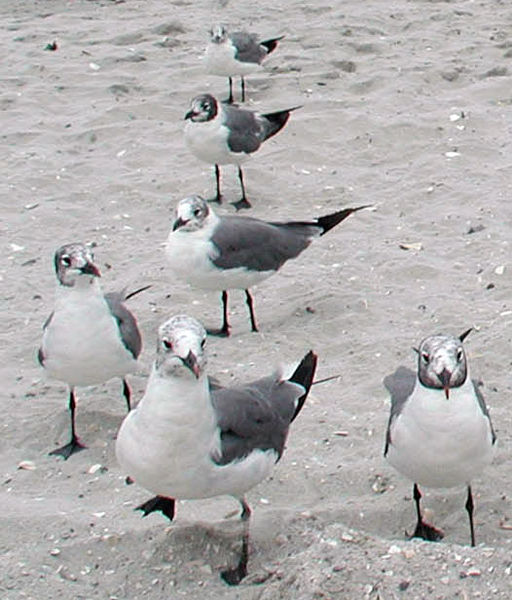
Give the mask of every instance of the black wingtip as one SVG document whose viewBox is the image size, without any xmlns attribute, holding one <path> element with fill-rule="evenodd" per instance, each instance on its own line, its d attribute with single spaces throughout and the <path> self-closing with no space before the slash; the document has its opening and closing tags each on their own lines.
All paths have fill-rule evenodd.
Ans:
<svg viewBox="0 0 512 600">
<path fill-rule="evenodd" d="M 124 300 L 127 300 L 152 287 L 152 285 L 150 284 L 136 290 L 132 292 L 131 292 L 125 296 Z"/>
<path fill-rule="evenodd" d="M 291 421 L 295 419 L 301 410 L 309 393 L 311 386 L 312 386 L 318 360 L 318 357 L 311 349 L 304 357 L 288 381 L 301 385 L 305 390 L 304 394 L 298 399 L 297 407 Z"/>
<path fill-rule="evenodd" d="M 348 217 L 355 212 L 371 207 L 373 205 L 363 205 L 363 206 L 348 208 L 336 212 L 316 219 L 317 224 L 322 227 L 322 231 L 320 235 L 323 235 L 343 221 Z"/>
<path fill-rule="evenodd" d="M 283 39 L 286 36 L 282 35 L 281 36 L 274 38 L 266 40 L 260 42 L 260 45 L 264 46 L 267 50 L 268 55 L 269 54 L 273 52 L 277 46 L 279 41 Z"/>
<path fill-rule="evenodd" d="M 289 118 L 291 112 L 303 107 L 302 105 L 298 105 L 293 107 L 283 110 L 271 113 L 261 115 L 266 121 L 266 130 L 264 140 L 266 140 L 275 135 L 285 126 Z"/>
</svg>

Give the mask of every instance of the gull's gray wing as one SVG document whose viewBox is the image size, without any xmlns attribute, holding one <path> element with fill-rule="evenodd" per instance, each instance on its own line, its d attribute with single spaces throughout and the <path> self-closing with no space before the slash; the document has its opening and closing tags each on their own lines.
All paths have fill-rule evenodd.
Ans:
<svg viewBox="0 0 512 600">
<path fill-rule="evenodd" d="M 236 47 L 235 59 L 241 62 L 257 63 L 258 64 L 267 56 L 268 50 L 258 42 L 258 39 L 256 35 L 245 32 L 235 32 L 229 36 L 232 43 Z"/>
<path fill-rule="evenodd" d="M 45 366 L 44 365 L 45 356 L 41 345 L 38 350 L 37 357 L 39 362 L 41 366 Z M 52 312 L 46 320 L 43 325 L 43 332 L 48 328 L 54 315 L 54 314 L 53 310 Z"/>
<path fill-rule="evenodd" d="M 392 441 L 390 432 L 392 423 L 399 415 L 408 399 L 414 389 L 416 381 L 416 373 L 406 367 L 400 366 L 393 374 L 389 375 L 384 378 L 384 384 L 391 396 L 391 406 L 390 415 L 387 428 L 384 455 L 386 456 L 389 445 Z"/>
<path fill-rule="evenodd" d="M 497 438 L 492 423 L 489 411 L 487 406 L 483 395 L 480 389 L 481 383 L 473 379 L 472 381 L 474 389 L 478 402 L 483 414 L 488 418 L 492 436 L 492 443 L 495 444 Z"/>
<path fill-rule="evenodd" d="M 120 336 L 123 343 L 127 350 L 137 359 L 142 349 L 142 340 L 140 332 L 138 328 L 136 320 L 132 313 L 125 307 L 124 302 L 128 296 L 132 296 L 133 294 L 126 295 L 125 290 L 118 292 L 113 292 L 105 294 L 105 299 L 113 316 L 118 324 Z"/>
<path fill-rule="evenodd" d="M 313 237 L 320 235 L 322 228 L 316 224 L 280 223 L 271 223 L 247 217 L 229 215 L 221 217 L 217 226 L 213 232 L 211 240 L 219 252 L 218 256 L 210 258 L 218 268 L 229 269 L 242 267 L 255 271 L 276 271 L 289 259 L 297 257 L 310 243 Z"/>
<path fill-rule="evenodd" d="M 231 151 L 237 153 L 245 153 L 249 154 L 257 150 L 263 140 L 263 127 L 261 122 L 253 112 L 237 108 L 236 106 L 223 105 L 223 109 L 224 118 L 223 122 L 229 131 L 227 142 Z"/>
<path fill-rule="evenodd" d="M 211 398 L 221 432 L 221 455 L 212 457 L 217 464 L 224 465 L 236 460 L 241 460 L 255 450 L 275 450 L 278 461 L 283 451 L 289 426 L 294 416 L 298 400 L 304 393 L 304 389 L 287 381 L 279 381 L 276 376 L 270 376 L 256 381 L 248 385 L 234 388 L 213 389 Z"/>
</svg>

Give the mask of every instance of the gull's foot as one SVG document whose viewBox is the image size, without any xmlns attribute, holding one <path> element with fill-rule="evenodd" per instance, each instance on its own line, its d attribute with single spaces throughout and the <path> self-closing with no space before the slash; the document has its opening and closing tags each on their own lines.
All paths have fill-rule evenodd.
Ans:
<svg viewBox="0 0 512 600">
<path fill-rule="evenodd" d="M 139 506 L 134 509 L 136 510 L 140 510 L 144 513 L 142 517 L 145 517 L 151 513 L 157 511 L 159 511 L 171 521 L 173 520 L 175 513 L 175 500 L 172 498 L 168 498 L 160 496 L 156 496 L 145 502 Z"/>
<path fill-rule="evenodd" d="M 208 329 L 206 330 L 208 335 L 212 336 L 221 337 L 229 337 L 230 333 L 229 328 L 223 328 L 225 327 L 218 329 Z"/>
<path fill-rule="evenodd" d="M 443 539 L 444 535 L 443 531 L 423 521 L 417 523 L 415 531 L 411 537 L 414 538 L 421 538 L 427 541 L 437 542 Z"/>
<path fill-rule="evenodd" d="M 81 444 L 78 438 L 73 438 L 69 443 L 48 453 L 50 455 L 61 456 L 66 461 L 71 455 L 80 451 L 87 447 Z"/>
<path fill-rule="evenodd" d="M 207 202 L 211 203 L 215 203 L 219 204 L 219 205 L 223 203 L 224 197 L 221 193 L 220 195 L 217 195 L 212 198 L 207 199 Z"/>
<path fill-rule="evenodd" d="M 221 572 L 221 578 L 229 585 L 233 586 L 238 585 L 246 577 L 247 573 L 247 561 L 241 561 L 235 568 L 231 569 L 227 569 Z"/>
<path fill-rule="evenodd" d="M 235 208 L 238 211 L 244 209 L 248 209 L 252 207 L 251 203 L 245 198 L 241 198 L 241 199 L 235 202 L 231 203 Z"/>
</svg>

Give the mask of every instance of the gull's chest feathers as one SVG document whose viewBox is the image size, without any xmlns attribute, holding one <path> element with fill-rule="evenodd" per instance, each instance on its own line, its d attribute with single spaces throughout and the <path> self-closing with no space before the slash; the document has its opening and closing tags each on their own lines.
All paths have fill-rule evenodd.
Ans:
<svg viewBox="0 0 512 600">
<path fill-rule="evenodd" d="M 212 74 L 222 76 L 246 75 L 262 69 L 260 64 L 252 62 L 243 62 L 235 59 L 236 49 L 233 44 L 229 43 L 217 44 L 212 43 L 207 46 L 205 57 L 206 70 Z"/>
<path fill-rule="evenodd" d="M 235 153 L 230 150 L 227 140 L 229 135 L 229 130 L 222 122 L 222 113 L 219 113 L 215 118 L 209 121 L 201 122 L 193 122 L 189 120 L 185 127 L 185 140 L 191 151 L 197 158 L 209 164 L 239 164 L 245 161 L 250 155 L 243 152 L 239 152 Z"/>
<path fill-rule="evenodd" d="M 415 389 L 400 414 L 391 424 L 391 443 L 388 449 L 387 458 L 396 468 L 418 484 L 435 487 L 448 487 L 468 482 L 482 471 L 485 466 L 491 462 L 493 453 L 492 436 L 489 419 L 482 412 L 473 389 L 473 384 L 469 377 L 461 388 L 450 388 L 450 398 L 446 398 L 443 390 L 435 390 L 423 387 L 417 382 Z"/>
<path fill-rule="evenodd" d="M 210 398 L 206 376 L 199 382 L 191 382 L 161 378 L 153 370 L 145 395 L 138 407 L 127 415 L 119 432 L 116 443 L 116 455 L 125 472 L 143 487 L 159 495 L 181 499 L 206 498 L 222 494 L 241 495 L 269 475 L 277 459 L 276 451 L 255 450 L 245 458 L 223 465 L 218 465 L 213 459 L 221 454 L 220 431 Z"/>
<path fill-rule="evenodd" d="M 121 340 L 118 326 L 102 294 L 89 289 L 61 290 L 57 297 L 53 316 L 43 335 L 42 349 L 45 357 L 44 366 L 51 376 L 67 382 L 72 385 L 92 385 L 117 376 L 123 376 L 128 372 L 134 370 L 136 362 L 132 355 L 124 346 Z"/>
</svg>

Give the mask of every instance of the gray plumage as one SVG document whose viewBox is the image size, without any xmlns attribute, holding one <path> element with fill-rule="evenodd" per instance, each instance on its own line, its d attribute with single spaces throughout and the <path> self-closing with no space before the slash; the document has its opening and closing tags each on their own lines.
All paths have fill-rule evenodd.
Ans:
<svg viewBox="0 0 512 600">
<path fill-rule="evenodd" d="M 218 267 L 224 269 L 243 267 L 251 271 L 277 271 L 287 260 L 297 257 L 302 251 L 308 247 L 314 238 L 322 235 L 353 213 L 367 207 L 350 208 L 319 218 L 314 221 L 269 222 L 249 217 L 235 216 L 223 216 L 218 227 L 216 227 L 212 235 L 212 243 L 219 249 L 219 255 L 211 260 Z"/>
<path fill-rule="evenodd" d="M 228 36 L 236 49 L 235 58 L 242 62 L 247 62 L 261 64 L 265 57 L 273 51 L 279 42 L 285 36 L 281 36 L 260 42 L 257 35 L 240 31 L 242 32 L 234 32 Z"/>
<path fill-rule="evenodd" d="M 389 375 L 384 378 L 384 384 L 391 397 L 391 409 L 387 427 L 385 447 L 384 452 L 385 457 L 387 453 L 391 442 L 390 433 L 392 422 L 398 417 L 409 397 L 413 392 L 416 382 L 416 373 L 403 366 L 399 366 L 395 372 Z"/>
<path fill-rule="evenodd" d="M 128 351 L 132 354 L 135 359 L 138 358 L 142 348 L 142 340 L 140 332 L 137 325 L 136 319 L 124 304 L 124 302 L 127 298 L 126 290 L 119 292 L 111 292 L 104 295 L 105 299 L 113 316 L 118 324 L 121 340 Z"/>
<path fill-rule="evenodd" d="M 310 351 L 303 359 L 290 379 L 286 381 L 280 381 L 276 375 L 263 378 L 244 386 L 229 388 L 219 388 L 212 390 L 212 400 L 221 433 L 221 455 L 212 459 L 218 464 L 224 465 L 247 456 L 254 450 L 275 450 L 279 459 L 283 452 L 289 426 L 302 407 L 313 380 L 317 359 Z M 303 387 L 297 387 L 294 382 Z"/>
</svg>

